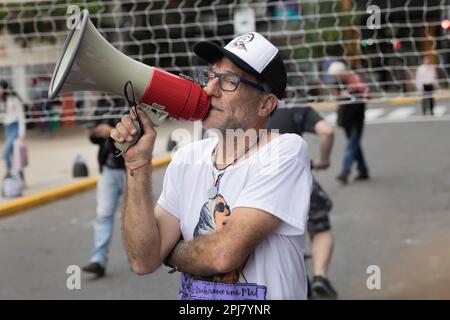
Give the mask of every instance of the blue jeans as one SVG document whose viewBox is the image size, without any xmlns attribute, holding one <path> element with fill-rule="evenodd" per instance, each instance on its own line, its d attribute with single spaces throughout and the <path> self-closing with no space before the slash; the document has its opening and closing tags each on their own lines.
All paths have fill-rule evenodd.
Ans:
<svg viewBox="0 0 450 320">
<path fill-rule="evenodd" d="M 5 126 L 4 129 L 5 141 L 5 145 L 3 155 L 5 161 L 7 172 L 11 171 L 12 167 L 12 160 L 11 160 L 13 153 L 13 145 L 14 141 L 18 136 L 19 129 L 19 125 L 17 121 Z"/>
<path fill-rule="evenodd" d="M 363 127 L 358 127 L 354 126 L 345 130 L 347 138 L 347 145 L 344 153 L 343 160 L 343 166 L 342 170 L 341 175 L 348 176 L 350 173 L 353 161 L 357 161 L 358 170 L 361 175 L 368 174 L 368 171 L 363 152 L 360 143 L 362 136 Z"/>
<path fill-rule="evenodd" d="M 104 166 L 98 182 L 97 191 L 97 201 L 96 220 L 94 228 L 94 249 L 92 250 L 91 261 L 99 263 L 105 267 L 107 263 L 109 250 L 113 232 L 115 212 L 117 211 L 120 199 L 124 191 L 125 181 L 125 169 L 112 169 L 106 166 Z"/>
</svg>

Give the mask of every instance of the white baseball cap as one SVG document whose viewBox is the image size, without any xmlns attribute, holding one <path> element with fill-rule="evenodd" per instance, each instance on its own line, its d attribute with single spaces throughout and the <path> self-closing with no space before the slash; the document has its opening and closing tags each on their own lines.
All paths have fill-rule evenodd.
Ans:
<svg viewBox="0 0 450 320">
<path fill-rule="evenodd" d="M 332 62 L 328 68 L 328 73 L 332 76 L 338 76 L 344 74 L 347 70 L 346 66 L 343 62 L 338 61 Z"/>
<path fill-rule="evenodd" d="M 268 84 L 272 91 L 279 99 L 283 98 L 287 80 L 286 70 L 279 50 L 273 44 L 260 34 L 256 32 L 249 32 L 249 33 L 239 36 L 232 40 L 223 48 L 215 43 L 208 41 L 199 42 L 194 45 L 193 49 L 197 56 L 209 63 L 213 63 L 225 56 L 242 70 L 252 75 Z"/>
</svg>

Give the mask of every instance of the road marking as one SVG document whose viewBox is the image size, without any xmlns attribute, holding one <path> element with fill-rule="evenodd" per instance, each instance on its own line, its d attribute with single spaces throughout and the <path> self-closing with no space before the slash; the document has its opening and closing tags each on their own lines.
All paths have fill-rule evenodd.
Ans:
<svg viewBox="0 0 450 320">
<path fill-rule="evenodd" d="M 419 116 L 411 116 L 407 118 L 399 119 L 390 119 L 382 118 L 376 119 L 366 124 L 369 124 L 367 125 L 382 124 L 391 124 L 412 123 L 416 123 L 435 122 L 450 121 L 450 115 L 445 115 L 438 117 L 429 116 L 425 117 L 426 116 L 417 115 Z"/>
<path fill-rule="evenodd" d="M 433 111 L 435 116 L 439 117 L 443 116 L 446 112 L 447 108 L 446 106 L 439 105 L 437 106 L 433 109 Z"/>
<path fill-rule="evenodd" d="M 377 118 L 371 120 L 366 122 L 366 124 L 385 124 L 406 123 L 429 122 L 446 121 L 450 121 L 450 114 L 441 114 L 434 116 L 424 116 L 420 115 L 410 116 L 406 118 L 389 119 L 385 117 Z M 328 115 L 324 118 L 334 126 L 337 124 L 335 122 L 336 118 L 336 114 L 334 113 Z M 441 110 L 440 108 L 440 112 L 442 112 Z"/>
<path fill-rule="evenodd" d="M 408 117 L 414 113 L 416 109 L 412 108 L 400 108 L 398 109 L 397 109 L 388 114 L 386 118 L 389 119 L 393 120 L 398 119 L 403 119 Z"/>
<path fill-rule="evenodd" d="M 381 108 L 377 108 L 373 109 L 367 109 L 365 113 L 365 117 L 366 121 L 371 121 L 379 117 L 385 113 L 385 110 Z"/>
</svg>

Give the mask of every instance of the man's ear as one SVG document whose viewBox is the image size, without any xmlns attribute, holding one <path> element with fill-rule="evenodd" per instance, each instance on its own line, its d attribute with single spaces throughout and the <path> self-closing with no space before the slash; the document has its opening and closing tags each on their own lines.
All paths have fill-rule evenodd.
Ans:
<svg viewBox="0 0 450 320">
<path fill-rule="evenodd" d="M 261 102 L 260 106 L 258 110 L 258 115 L 261 117 L 266 117 L 270 115 L 272 111 L 276 108 L 278 101 L 278 99 L 274 94 L 270 93 L 264 96 Z"/>
</svg>

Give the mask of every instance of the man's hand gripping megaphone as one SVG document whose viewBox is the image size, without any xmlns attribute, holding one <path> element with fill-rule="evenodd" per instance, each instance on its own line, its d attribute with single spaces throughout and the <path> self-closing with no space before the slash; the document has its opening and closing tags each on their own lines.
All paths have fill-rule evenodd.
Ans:
<svg viewBox="0 0 450 320">
<path fill-rule="evenodd" d="M 110 137 L 115 141 L 114 143 L 117 149 L 121 151 L 117 156 L 121 155 L 124 157 L 126 166 L 130 171 L 130 175 L 133 175 L 133 170 L 137 169 L 149 164 L 152 158 L 152 154 L 157 134 L 151 119 L 145 111 L 139 106 L 133 108 L 129 114 L 123 116 L 115 128 L 111 130 Z"/>
<path fill-rule="evenodd" d="M 114 145 L 118 151 L 116 154 L 117 158 L 125 153 L 140 140 L 144 140 L 142 144 L 147 145 L 145 149 L 150 148 L 150 154 L 142 159 L 148 163 L 151 159 L 151 151 L 153 150 L 154 140 L 156 137 L 156 132 L 154 127 L 160 125 L 169 115 L 169 113 L 144 103 L 137 105 L 135 100 L 133 87 L 131 81 L 129 81 L 125 84 L 124 91 L 124 95 L 130 107 L 130 113 L 123 116 L 120 123 L 111 132 L 111 137 L 114 141 Z M 135 159 L 137 154 L 125 157 L 126 162 L 133 162 L 141 159 Z M 128 92 L 128 87 L 131 87 L 132 93 L 132 99 L 131 101 Z M 148 134 L 150 139 L 141 138 Z M 141 151 L 145 153 L 146 149 Z"/>
</svg>

